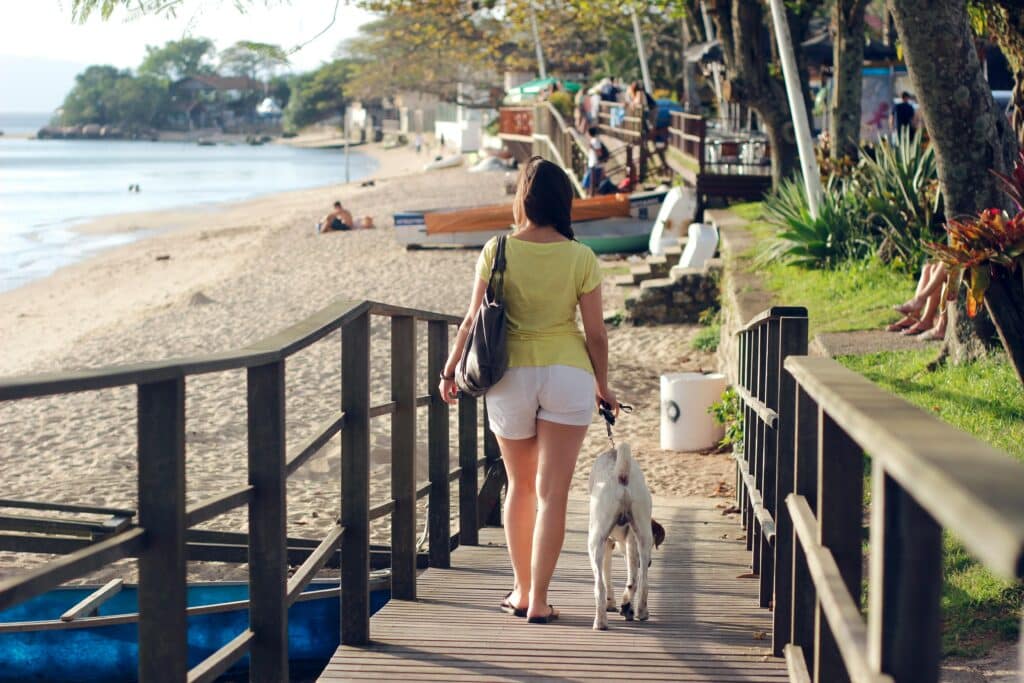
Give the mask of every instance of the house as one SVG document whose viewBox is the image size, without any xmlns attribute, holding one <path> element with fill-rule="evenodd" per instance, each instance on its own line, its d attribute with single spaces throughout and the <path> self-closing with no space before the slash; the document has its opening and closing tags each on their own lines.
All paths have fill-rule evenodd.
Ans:
<svg viewBox="0 0 1024 683">
<path fill-rule="evenodd" d="M 210 128 L 218 128 L 225 132 L 249 133 L 268 128 L 279 127 L 279 117 L 261 117 L 256 109 L 265 97 L 266 87 L 261 81 L 246 77 L 226 77 L 215 75 L 197 75 L 184 78 L 171 85 L 172 105 L 168 123 L 171 128 L 182 130 L 192 130 Z"/>
</svg>

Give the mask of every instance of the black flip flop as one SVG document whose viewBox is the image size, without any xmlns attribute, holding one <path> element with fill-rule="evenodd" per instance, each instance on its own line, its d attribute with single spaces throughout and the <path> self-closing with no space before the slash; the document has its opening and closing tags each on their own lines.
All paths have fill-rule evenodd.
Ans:
<svg viewBox="0 0 1024 683">
<path fill-rule="evenodd" d="M 554 607 L 549 604 L 548 606 L 550 611 L 548 615 L 531 617 L 528 618 L 528 623 L 533 624 L 547 624 L 558 619 L 559 615 L 555 611 Z"/>
<path fill-rule="evenodd" d="M 502 612 L 521 618 L 526 617 L 527 613 L 527 608 L 517 608 L 509 602 L 509 597 L 513 594 L 511 590 L 505 597 L 500 604 L 500 608 Z"/>
</svg>

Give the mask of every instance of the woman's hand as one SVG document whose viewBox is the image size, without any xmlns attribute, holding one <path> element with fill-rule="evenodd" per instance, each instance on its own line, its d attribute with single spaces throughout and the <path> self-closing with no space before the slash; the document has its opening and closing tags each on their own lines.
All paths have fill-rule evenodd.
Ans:
<svg viewBox="0 0 1024 683">
<path fill-rule="evenodd" d="M 455 403 L 458 396 L 458 388 L 453 378 L 452 379 L 442 378 L 438 386 L 440 395 L 443 401 L 449 404 Z"/>
<path fill-rule="evenodd" d="M 618 417 L 620 410 L 620 405 L 614 392 L 607 386 L 598 386 L 596 394 L 596 401 L 599 408 L 602 401 L 611 406 L 615 417 Z"/>
</svg>

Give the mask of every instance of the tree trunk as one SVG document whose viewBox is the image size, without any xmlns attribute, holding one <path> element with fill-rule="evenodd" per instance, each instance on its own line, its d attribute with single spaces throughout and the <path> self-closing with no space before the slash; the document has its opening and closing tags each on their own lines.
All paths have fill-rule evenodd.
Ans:
<svg viewBox="0 0 1024 683">
<path fill-rule="evenodd" d="M 1007 203 L 990 171 L 1007 172 L 1016 148 L 1006 118 L 996 107 L 981 67 L 963 0 L 892 0 L 892 9 L 912 83 L 920 105 L 921 114 L 935 150 L 940 184 L 948 218 L 975 214 L 988 207 L 1002 207 Z M 961 301 L 951 315 L 944 351 L 956 362 L 975 358 L 988 340 L 977 328 L 985 323 L 981 316 L 972 321 L 963 319 Z"/>
<path fill-rule="evenodd" d="M 865 11 L 868 0 L 835 0 L 832 13 L 834 37 L 833 62 L 834 77 L 831 110 L 831 154 L 833 159 L 848 157 L 855 160 L 858 156 L 861 113 L 862 71 L 865 40 Z"/>
<path fill-rule="evenodd" d="M 1013 100 L 1015 104 L 1012 125 L 1018 144 L 1024 146 L 1024 2 L 1020 0 L 986 0 L 983 4 L 988 32 L 1006 57 L 1015 77 Z"/>
<path fill-rule="evenodd" d="M 1022 273 L 1019 267 L 1016 272 L 1011 272 L 1002 267 L 994 267 L 991 281 L 985 296 L 985 304 L 1019 381 L 1024 385 L 1024 310 L 1020 305 L 1024 299 L 1024 286 L 1022 286 Z"/>
</svg>

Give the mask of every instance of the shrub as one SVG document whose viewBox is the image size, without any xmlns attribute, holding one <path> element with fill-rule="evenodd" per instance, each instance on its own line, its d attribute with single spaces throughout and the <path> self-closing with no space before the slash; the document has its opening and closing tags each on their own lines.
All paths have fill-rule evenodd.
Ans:
<svg viewBox="0 0 1024 683">
<path fill-rule="evenodd" d="M 568 93 L 561 91 L 552 93 L 547 100 L 559 111 L 562 116 L 568 118 L 570 123 L 573 115 L 574 105 L 573 98 Z"/>
<path fill-rule="evenodd" d="M 728 387 L 722 395 L 721 399 L 710 406 L 708 410 L 718 424 L 725 425 L 725 434 L 720 443 L 721 448 L 742 444 L 743 440 L 743 430 L 741 402 L 734 388 Z"/>
</svg>

